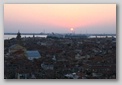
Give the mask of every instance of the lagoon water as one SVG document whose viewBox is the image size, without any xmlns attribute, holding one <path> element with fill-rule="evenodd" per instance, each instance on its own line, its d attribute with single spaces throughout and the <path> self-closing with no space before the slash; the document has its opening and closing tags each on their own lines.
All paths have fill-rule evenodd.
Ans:
<svg viewBox="0 0 122 85">
<path fill-rule="evenodd" d="M 4 35 L 4 40 L 7 39 L 16 38 L 17 35 Z M 25 38 L 29 37 L 33 37 L 33 35 L 21 35 L 22 38 L 27 37 Z M 35 37 L 42 37 L 46 38 L 48 36 L 46 35 L 35 35 Z M 101 36 L 97 36 L 99 38 L 106 38 L 106 36 Z M 87 38 L 95 38 L 97 37 L 95 36 L 90 36 Z M 107 36 L 108 37 L 113 37 L 111 36 Z M 114 36 L 115 38 L 117 37 L 115 36 Z"/>
<path fill-rule="evenodd" d="M 99 38 L 105 38 L 107 37 L 105 36 L 97 36 Z M 96 38 L 96 36 L 90 36 L 88 37 L 91 38 Z M 106 36 L 109 38 L 113 37 L 111 36 Z M 115 38 L 116 38 L 116 36 L 112 36 Z"/>
<path fill-rule="evenodd" d="M 17 35 L 4 35 L 4 40 L 7 39 L 16 38 Z M 27 37 L 25 38 L 29 37 L 33 37 L 33 35 L 25 35 L 21 35 L 22 38 Z M 34 35 L 36 37 L 42 37 L 46 38 L 48 36 L 46 35 Z"/>
</svg>

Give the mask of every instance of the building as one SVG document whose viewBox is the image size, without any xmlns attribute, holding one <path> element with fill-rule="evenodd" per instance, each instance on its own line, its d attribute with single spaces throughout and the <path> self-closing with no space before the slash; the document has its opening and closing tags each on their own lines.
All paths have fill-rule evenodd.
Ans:
<svg viewBox="0 0 122 85">
<path fill-rule="evenodd" d="M 44 61 L 41 65 L 41 67 L 45 70 L 53 70 L 54 68 L 55 67 L 51 64 L 45 64 Z"/>
<path fill-rule="evenodd" d="M 18 44 L 16 44 L 9 47 L 9 52 L 10 54 L 14 53 L 18 51 L 22 51 L 25 52 L 27 50 L 25 48 Z"/>
<path fill-rule="evenodd" d="M 36 50 L 32 51 L 26 51 L 28 59 L 31 60 L 41 58 L 41 57 L 40 53 Z"/>
<path fill-rule="evenodd" d="M 21 37 L 21 33 L 18 31 L 16 39 L 17 40 L 17 44 L 22 44 Z"/>
</svg>

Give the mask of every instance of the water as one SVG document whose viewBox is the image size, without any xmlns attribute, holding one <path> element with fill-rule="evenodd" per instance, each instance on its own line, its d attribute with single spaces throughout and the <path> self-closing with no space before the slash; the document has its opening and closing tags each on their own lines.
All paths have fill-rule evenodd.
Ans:
<svg viewBox="0 0 122 85">
<path fill-rule="evenodd" d="M 16 38 L 17 35 L 4 35 L 4 39 L 7 39 Z M 41 37 L 46 38 L 48 36 L 46 35 L 34 35 L 36 37 Z M 21 35 L 22 38 L 27 37 L 25 38 L 29 37 L 33 37 L 33 35 L 25 35 Z"/>
<path fill-rule="evenodd" d="M 7 39 L 16 38 L 17 35 L 4 35 L 4 39 Z M 46 38 L 48 36 L 46 35 L 35 35 L 35 37 L 42 37 Z M 22 38 L 27 37 L 33 37 L 33 35 L 21 35 Z M 106 38 L 106 36 L 97 36 L 97 38 Z M 90 36 L 87 38 L 96 38 L 96 36 Z M 112 36 L 107 36 L 108 38 L 112 37 Z M 115 39 L 116 37 L 117 36 L 113 36 Z"/>
<path fill-rule="evenodd" d="M 97 38 L 105 38 L 107 37 L 105 36 L 97 36 Z M 89 38 L 96 38 L 96 36 L 89 36 Z M 109 38 L 111 38 L 112 36 L 106 36 Z M 117 37 L 115 36 L 113 36 L 115 38 Z"/>
</svg>

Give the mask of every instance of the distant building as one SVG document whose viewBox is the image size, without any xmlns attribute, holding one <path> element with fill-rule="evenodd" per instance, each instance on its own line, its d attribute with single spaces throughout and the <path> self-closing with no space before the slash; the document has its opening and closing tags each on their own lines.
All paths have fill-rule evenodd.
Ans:
<svg viewBox="0 0 122 85">
<path fill-rule="evenodd" d="M 16 74 L 17 79 L 27 79 L 28 74 L 24 73 L 21 74 L 19 73 Z"/>
<path fill-rule="evenodd" d="M 85 58 L 85 56 L 81 56 L 80 54 L 76 54 L 75 57 L 76 61 L 77 60 Z"/>
<path fill-rule="evenodd" d="M 21 33 L 18 31 L 16 39 L 18 40 L 21 39 Z"/>
<path fill-rule="evenodd" d="M 36 79 L 35 75 L 34 74 L 24 73 L 16 73 L 16 78 L 19 79 L 28 79 L 30 76 L 30 79 Z"/>
<path fill-rule="evenodd" d="M 44 70 L 53 70 L 54 68 L 54 66 L 50 64 L 48 64 L 42 63 L 41 66 Z"/>
<path fill-rule="evenodd" d="M 17 40 L 17 44 L 22 44 L 21 37 L 21 33 L 18 31 L 16 39 Z"/>
<path fill-rule="evenodd" d="M 28 59 L 31 60 L 41 58 L 41 56 L 39 52 L 35 50 L 36 51 L 26 51 Z"/>
<path fill-rule="evenodd" d="M 72 73 L 70 74 L 66 74 L 65 77 L 74 79 L 78 79 L 79 77 L 76 73 Z"/>
</svg>

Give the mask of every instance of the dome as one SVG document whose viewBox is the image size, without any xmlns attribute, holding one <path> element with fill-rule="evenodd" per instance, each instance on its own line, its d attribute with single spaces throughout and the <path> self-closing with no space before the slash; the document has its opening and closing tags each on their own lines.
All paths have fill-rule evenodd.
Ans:
<svg viewBox="0 0 122 85">
<path fill-rule="evenodd" d="M 12 53 L 17 52 L 15 51 L 20 51 L 20 50 L 24 52 L 26 51 L 26 49 L 20 45 L 18 44 L 16 44 L 9 47 L 9 52 Z"/>
</svg>

